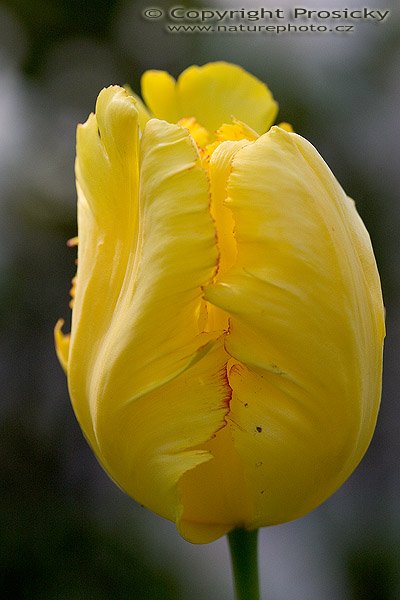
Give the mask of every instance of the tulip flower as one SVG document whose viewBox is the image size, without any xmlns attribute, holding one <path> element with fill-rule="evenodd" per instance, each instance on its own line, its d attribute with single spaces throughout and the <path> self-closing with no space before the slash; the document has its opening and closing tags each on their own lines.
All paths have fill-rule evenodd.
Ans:
<svg viewBox="0 0 400 600">
<path fill-rule="evenodd" d="M 273 126 L 278 107 L 266 85 L 237 66 L 219 62 L 185 70 L 177 81 L 165 72 L 149 71 L 142 78 L 142 101 L 130 91 L 114 85 L 100 92 L 95 111 L 77 131 L 78 259 L 70 336 L 62 334 L 60 321 L 55 330 L 57 352 L 66 372 L 73 407 L 84 434 L 105 471 L 130 496 L 159 515 L 175 522 L 182 536 L 193 543 L 207 543 L 238 528 L 249 531 L 295 519 L 317 507 L 347 479 L 364 455 L 374 431 L 380 399 L 384 315 L 379 278 L 369 237 L 356 209 L 314 147 L 287 125 Z"/>
</svg>

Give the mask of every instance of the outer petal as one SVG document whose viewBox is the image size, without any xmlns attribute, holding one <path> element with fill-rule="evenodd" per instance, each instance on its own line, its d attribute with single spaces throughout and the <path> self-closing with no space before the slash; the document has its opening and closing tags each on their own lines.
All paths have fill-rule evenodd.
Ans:
<svg viewBox="0 0 400 600">
<path fill-rule="evenodd" d="M 135 107 L 138 113 L 138 119 L 140 130 L 143 131 L 147 122 L 153 117 L 149 112 L 144 104 L 138 95 L 134 93 L 134 92 L 128 84 L 125 84 L 124 87 L 125 91 L 134 99 Z"/>
<path fill-rule="evenodd" d="M 203 445 L 201 449 L 212 454 L 213 459 L 206 462 L 187 472 L 181 479 L 179 483 L 179 490 L 181 495 L 182 511 L 177 524 L 179 531 L 184 538 L 194 543 L 207 543 L 220 537 L 235 527 L 242 527 L 252 521 L 254 513 L 254 503 L 246 479 L 241 459 L 233 444 L 232 428 L 225 425 L 212 440 Z"/>
<path fill-rule="evenodd" d="M 211 458 L 207 451 L 195 449 L 225 424 L 227 385 L 221 374 L 227 357 L 217 333 L 200 335 L 198 323 L 202 300 L 202 287 L 213 277 L 217 256 L 214 227 L 208 209 L 208 184 L 195 147 L 185 129 L 152 119 L 145 127 L 140 150 L 138 145 L 137 114 L 133 100 L 120 88 L 109 88 L 100 94 L 95 113 L 78 131 L 77 172 L 79 199 L 79 245 L 77 281 L 68 366 L 70 394 L 80 423 L 103 466 L 121 487 L 140 502 L 167 518 L 175 519 L 181 510 L 175 485 L 184 472 Z"/>
<path fill-rule="evenodd" d="M 70 393 L 76 414 L 83 430 L 95 451 L 99 453 L 93 422 L 93 415 L 96 411 L 97 399 L 89 390 L 102 342 L 108 333 L 115 309 L 124 281 L 126 269 L 132 250 L 132 243 L 137 233 L 137 211 L 131 209 L 137 204 L 139 179 L 138 166 L 138 118 L 133 99 L 129 98 L 124 90 L 115 86 L 102 91 L 96 103 L 96 116 L 92 114 L 84 125 L 78 125 L 76 170 L 78 199 L 78 228 L 79 234 L 77 279 L 72 318 L 72 328 L 68 367 Z"/>
<path fill-rule="evenodd" d="M 301 137 L 274 127 L 270 132 L 238 152 L 234 158 L 229 182 L 227 203 L 234 215 L 238 253 L 237 264 L 206 290 L 206 300 L 231 313 L 231 330 L 226 342 L 227 351 L 238 361 L 228 375 L 233 392 L 228 419 L 233 432 L 234 445 L 241 458 L 250 492 L 255 501 L 254 516 L 246 523 L 249 528 L 291 520 L 314 508 L 339 487 L 357 465 L 369 444 L 374 428 L 380 399 L 382 348 L 384 333 L 384 318 L 379 280 L 368 235 L 354 207 L 314 148 Z"/>
<path fill-rule="evenodd" d="M 259 133 L 263 133 L 269 129 L 276 116 L 278 107 L 267 86 L 238 66 L 223 62 L 208 63 L 201 67 L 193 66 L 185 70 L 180 76 L 175 86 L 175 82 L 167 73 L 158 71 L 150 71 L 145 74 L 142 80 L 142 91 L 144 99 L 155 116 L 174 122 L 183 117 L 195 117 L 198 122 L 210 131 L 214 131 L 224 123 L 230 122 L 233 116 L 242 121 Z"/>
</svg>

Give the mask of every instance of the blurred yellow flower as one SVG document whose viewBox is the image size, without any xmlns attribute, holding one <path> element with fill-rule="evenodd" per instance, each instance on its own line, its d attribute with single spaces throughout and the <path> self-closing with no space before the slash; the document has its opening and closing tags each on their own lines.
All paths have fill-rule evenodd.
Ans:
<svg viewBox="0 0 400 600">
<path fill-rule="evenodd" d="M 379 279 L 369 237 L 354 207 L 315 148 L 287 125 L 271 127 L 278 108 L 266 86 L 240 68 L 223 62 L 188 68 L 176 81 L 165 72 L 149 71 L 143 77 L 142 92 L 148 108 L 133 94 L 115 85 L 100 92 L 94 114 L 78 128 L 76 170 L 78 197 L 78 270 L 75 284 L 71 336 L 64 335 L 58 322 L 55 335 L 58 355 L 67 373 L 70 395 L 77 418 L 101 465 L 123 490 L 154 512 L 175 522 L 184 538 L 199 543 L 212 541 L 236 527 L 251 529 L 295 519 L 316 507 L 343 483 L 364 455 L 374 430 L 380 398 L 384 316 Z"/>
</svg>

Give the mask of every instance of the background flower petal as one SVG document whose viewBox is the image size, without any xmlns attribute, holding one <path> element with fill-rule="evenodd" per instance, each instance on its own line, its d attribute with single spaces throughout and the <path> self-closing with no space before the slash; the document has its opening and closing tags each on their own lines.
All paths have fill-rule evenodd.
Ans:
<svg viewBox="0 0 400 600">
<path fill-rule="evenodd" d="M 184 116 L 193 116 L 191 115 L 182 115 L 179 109 L 175 79 L 168 73 L 164 71 L 154 70 L 149 70 L 144 73 L 141 79 L 141 89 L 143 98 L 153 115 L 159 119 L 163 119 L 175 124 Z"/>
<path fill-rule="evenodd" d="M 144 74 L 142 80 L 142 95 L 149 108 L 157 118 L 175 122 L 184 117 L 195 117 L 200 124 L 210 131 L 216 131 L 223 123 L 230 123 L 233 117 L 242 121 L 259 133 L 267 131 L 274 121 L 278 110 L 278 106 L 266 85 L 237 65 L 220 62 L 213 62 L 200 67 L 196 66 L 189 67 L 179 77 L 177 83 L 167 72 L 157 71 L 149 71 Z"/>
<path fill-rule="evenodd" d="M 259 133 L 263 133 L 269 129 L 275 119 L 278 110 L 278 106 L 266 85 L 237 65 L 230 64 L 223 62 L 214 62 L 200 67 L 196 66 L 189 67 L 180 75 L 177 85 L 179 102 L 182 114 L 193 116 L 205 127 L 212 131 L 216 130 L 224 123 L 230 122 L 233 117 L 242 121 Z"/>
</svg>

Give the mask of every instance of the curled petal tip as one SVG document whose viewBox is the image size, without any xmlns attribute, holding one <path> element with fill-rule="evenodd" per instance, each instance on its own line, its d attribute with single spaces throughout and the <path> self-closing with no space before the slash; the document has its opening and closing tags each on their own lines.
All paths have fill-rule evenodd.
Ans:
<svg viewBox="0 0 400 600">
<path fill-rule="evenodd" d="M 68 371 L 68 361 L 70 338 L 70 334 L 63 334 L 62 329 L 64 325 L 64 319 L 59 319 L 56 324 L 54 328 L 54 337 L 56 349 L 57 356 L 62 367 L 65 373 L 69 372 Z"/>
</svg>

